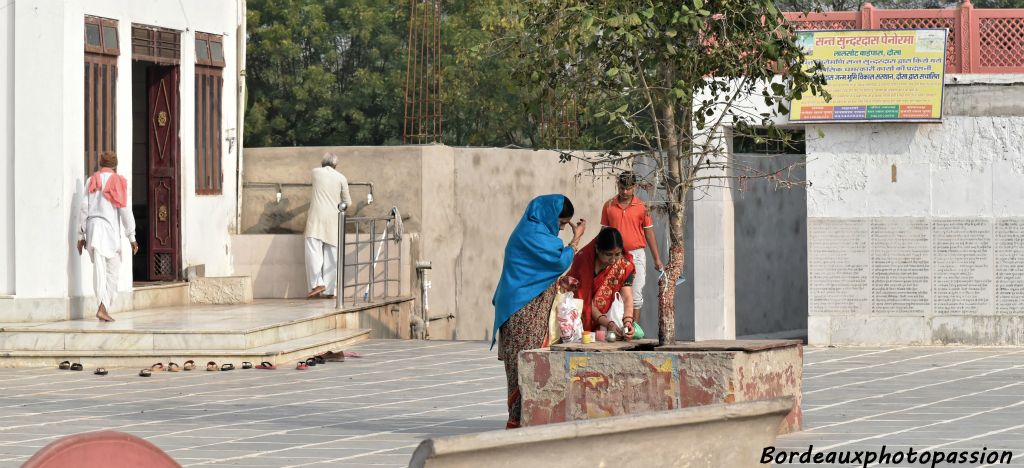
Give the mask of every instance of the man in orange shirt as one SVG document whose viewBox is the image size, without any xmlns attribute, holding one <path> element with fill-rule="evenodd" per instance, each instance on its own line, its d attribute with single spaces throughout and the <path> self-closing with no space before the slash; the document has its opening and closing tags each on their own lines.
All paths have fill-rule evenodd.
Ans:
<svg viewBox="0 0 1024 468">
<path fill-rule="evenodd" d="M 615 227 L 622 235 L 625 250 L 630 251 L 634 259 L 635 273 L 633 284 L 633 319 L 638 322 L 644 301 L 642 292 L 645 284 L 646 260 L 645 248 L 649 246 L 656 270 L 661 271 L 665 268 L 659 254 L 652 218 L 644 202 L 634 195 L 638 177 L 631 171 L 625 171 L 619 175 L 617 183 L 618 194 L 603 205 L 600 224 L 604 227 Z"/>
</svg>

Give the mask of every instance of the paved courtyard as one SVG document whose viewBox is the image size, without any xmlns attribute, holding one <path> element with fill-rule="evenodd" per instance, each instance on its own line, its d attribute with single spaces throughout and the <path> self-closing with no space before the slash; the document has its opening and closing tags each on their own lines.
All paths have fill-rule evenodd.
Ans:
<svg viewBox="0 0 1024 468">
<path fill-rule="evenodd" d="M 136 434 L 160 446 L 184 466 L 406 466 L 411 453 L 424 437 L 468 433 L 502 428 L 505 417 L 505 382 L 501 364 L 482 342 L 439 342 L 374 340 L 355 347 L 364 357 L 298 371 L 292 369 L 159 373 L 147 379 L 135 376 L 137 369 L 112 369 L 109 376 L 51 369 L 0 369 L 0 467 L 18 466 L 45 444 L 65 434 L 110 429 Z M 1024 463 L 1024 348 L 807 348 L 804 375 L 806 431 L 778 439 L 778 449 L 805 451 L 811 443 L 817 451 L 897 450 L 909 447 L 919 450 L 1012 450 L 1016 466 Z"/>
</svg>

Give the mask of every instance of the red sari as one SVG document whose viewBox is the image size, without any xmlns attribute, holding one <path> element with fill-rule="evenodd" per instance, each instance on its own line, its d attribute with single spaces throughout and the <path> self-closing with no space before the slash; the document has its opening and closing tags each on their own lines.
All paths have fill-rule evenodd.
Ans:
<svg viewBox="0 0 1024 468">
<path fill-rule="evenodd" d="M 594 331 L 597 327 L 592 321 L 592 311 L 596 308 L 602 314 L 606 314 L 614 300 L 614 296 L 622 287 L 629 277 L 633 275 L 635 269 L 632 256 L 629 252 L 624 252 L 624 257 L 595 275 L 594 273 L 596 258 L 596 239 L 579 251 L 576 255 L 567 275 L 576 279 L 579 283 L 575 296 L 583 300 L 584 306 L 581 316 L 584 331 Z"/>
</svg>

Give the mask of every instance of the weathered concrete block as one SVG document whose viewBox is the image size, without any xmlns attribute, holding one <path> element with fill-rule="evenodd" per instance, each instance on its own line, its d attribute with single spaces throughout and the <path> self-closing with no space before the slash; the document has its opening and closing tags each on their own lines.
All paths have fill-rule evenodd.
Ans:
<svg viewBox="0 0 1024 468">
<path fill-rule="evenodd" d="M 227 277 L 197 278 L 189 283 L 190 302 L 194 304 L 238 304 L 251 303 L 253 299 L 252 279 L 248 276 L 233 276 Z"/>
<path fill-rule="evenodd" d="M 791 340 L 733 341 L 724 340 L 689 343 L 652 351 L 615 351 L 611 352 L 532 350 L 519 355 L 519 378 L 523 400 L 522 424 L 527 426 L 666 410 L 714 404 L 761 400 L 787 396 L 793 397 L 796 403 L 779 428 L 779 433 L 797 432 L 802 428 L 801 396 L 803 351 L 801 341 Z"/>
<path fill-rule="evenodd" d="M 621 467 L 758 467 L 763 448 L 773 445 L 780 422 L 795 404 L 792 398 L 698 407 L 640 415 L 624 416 L 585 421 L 577 421 L 511 430 L 495 431 L 423 440 L 409 462 L 409 467 L 454 468 L 504 468 L 557 466 L 566 468 Z"/>
</svg>

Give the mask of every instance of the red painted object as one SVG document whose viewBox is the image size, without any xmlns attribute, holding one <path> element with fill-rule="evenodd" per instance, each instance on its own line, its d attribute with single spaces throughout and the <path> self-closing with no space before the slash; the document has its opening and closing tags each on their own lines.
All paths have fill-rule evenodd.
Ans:
<svg viewBox="0 0 1024 468">
<path fill-rule="evenodd" d="M 24 464 L 21 468 L 134 468 L 138 467 L 157 468 L 181 468 L 177 462 L 155 445 L 134 435 L 113 431 L 100 431 L 66 436 L 51 443 L 38 452 Z"/>
<path fill-rule="evenodd" d="M 784 13 L 788 20 L 801 30 L 841 30 L 860 29 L 883 30 L 894 29 L 945 28 L 949 30 L 946 59 L 946 73 L 970 73 L 997 74 L 1024 73 L 1024 9 L 975 9 L 969 0 L 963 2 L 959 8 L 949 9 L 881 10 L 866 2 L 859 11 L 826 12 L 805 14 L 800 12 Z"/>
</svg>

